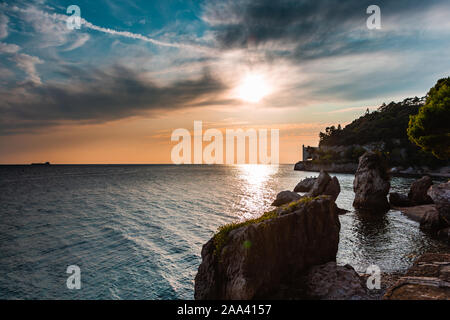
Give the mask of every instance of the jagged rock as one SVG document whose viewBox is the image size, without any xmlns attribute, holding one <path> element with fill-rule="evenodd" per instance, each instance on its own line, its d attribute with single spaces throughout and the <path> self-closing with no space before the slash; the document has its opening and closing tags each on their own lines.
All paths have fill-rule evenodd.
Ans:
<svg viewBox="0 0 450 320">
<path fill-rule="evenodd" d="M 396 284 L 387 290 L 383 298 L 387 300 L 450 300 L 450 254 L 424 254 L 416 260 L 411 268 L 407 272 Z"/>
<path fill-rule="evenodd" d="M 300 181 L 296 186 L 293 191 L 296 192 L 308 192 L 311 190 L 314 185 L 314 184 L 317 179 L 318 178 L 309 177 Z"/>
<path fill-rule="evenodd" d="M 410 190 L 408 194 L 408 197 L 411 202 L 412 205 L 421 205 L 434 203 L 431 197 L 427 195 L 427 192 L 430 187 L 433 183 L 431 178 L 429 176 L 425 176 L 415 181 L 411 184 Z"/>
<path fill-rule="evenodd" d="M 392 206 L 402 207 L 406 207 L 411 206 L 411 203 L 408 196 L 406 195 L 394 192 L 391 192 L 389 195 L 389 201 Z"/>
<path fill-rule="evenodd" d="M 447 226 L 450 226 L 450 180 L 449 182 L 436 185 L 432 185 L 429 189 L 427 193 L 432 199 L 435 204 L 441 218 L 445 222 Z"/>
<path fill-rule="evenodd" d="M 307 297 L 311 299 L 332 300 L 357 300 L 368 299 L 367 292 L 359 275 L 351 265 L 339 266 L 334 262 L 330 262 L 323 265 L 315 266 L 311 268 L 306 277 L 307 278 L 306 293 Z"/>
<path fill-rule="evenodd" d="M 271 205 L 274 206 L 281 206 L 285 204 L 287 204 L 293 201 L 299 200 L 301 197 L 301 196 L 294 192 L 293 192 L 286 190 L 287 191 L 283 191 L 277 194 L 276 198 Z"/>
<path fill-rule="evenodd" d="M 292 280 L 306 273 L 309 268 L 331 261 L 335 261 L 339 239 L 340 224 L 336 211 L 336 206 L 330 197 L 325 196 L 314 200 L 299 202 L 296 207 L 282 215 L 256 223 L 252 223 L 233 229 L 226 234 L 226 240 L 222 247 L 216 247 L 214 237 L 203 246 L 202 253 L 202 261 L 195 279 L 195 299 L 268 299 L 277 297 L 281 283 L 292 283 Z"/>
<path fill-rule="evenodd" d="M 331 196 L 334 201 L 336 200 L 340 192 L 340 185 L 338 179 L 335 177 L 331 178 L 331 177 L 327 172 L 322 170 L 319 175 L 312 188 L 308 195 L 314 197 L 321 195 L 327 195 Z"/>
<path fill-rule="evenodd" d="M 324 190 L 323 195 L 330 195 L 334 201 L 336 200 L 340 192 L 340 185 L 338 180 L 337 177 L 334 176 L 331 180 L 326 187 L 325 192 Z"/>
<path fill-rule="evenodd" d="M 390 187 L 389 177 L 387 173 L 387 168 L 383 159 L 377 153 L 367 152 L 359 158 L 359 163 L 353 185 L 355 196 L 353 206 L 357 209 L 373 212 L 381 212 L 385 213 L 389 210 L 390 206 L 387 200 L 387 195 L 389 191 Z"/>
<path fill-rule="evenodd" d="M 329 182 L 331 182 L 331 177 L 326 171 L 322 170 L 321 170 L 319 175 L 312 188 L 309 194 L 314 197 L 323 194 Z"/>
</svg>

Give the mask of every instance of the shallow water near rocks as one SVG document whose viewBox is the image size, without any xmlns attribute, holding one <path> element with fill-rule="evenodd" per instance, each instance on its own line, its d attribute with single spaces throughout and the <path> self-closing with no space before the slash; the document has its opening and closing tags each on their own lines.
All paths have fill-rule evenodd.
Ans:
<svg viewBox="0 0 450 320">
<path fill-rule="evenodd" d="M 268 166 L 260 165 L 220 166 L 182 166 L 168 165 L 118 166 L 52 166 L 46 167 L 0 166 L 0 286 L 0 299 L 193 299 L 194 279 L 201 260 L 200 253 L 202 245 L 209 239 L 220 225 L 233 221 L 256 217 L 268 210 L 277 193 L 283 190 L 292 190 L 300 179 L 319 173 L 293 171 L 293 165 Z M 409 267 L 416 256 L 426 252 L 448 251 L 448 246 L 434 240 L 419 230 L 418 223 L 410 220 L 397 211 L 391 210 L 387 215 L 374 218 L 362 216 L 352 211 L 340 217 L 341 225 L 340 244 L 337 258 L 339 265 L 348 263 L 363 273 L 370 264 L 377 264 L 383 272 L 402 271 Z M 352 210 L 353 192 L 353 174 L 337 174 L 342 189 L 336 203 L 342 208 Z M 68 265 L 78 265 L 81 270 L 81 290 L 69 290 L 66 286 Z M 391 191 L 406 192 L 414 179 L 393 178 Z"/>
</svg>

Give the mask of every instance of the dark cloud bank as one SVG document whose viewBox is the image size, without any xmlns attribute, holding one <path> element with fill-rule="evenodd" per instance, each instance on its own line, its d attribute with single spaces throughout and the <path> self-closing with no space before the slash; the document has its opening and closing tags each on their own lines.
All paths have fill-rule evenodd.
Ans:
<svg viewBox="0 0 450 320">
<path fill-rule="evenodd" d="M 206 71 L 202 77 L 192 80 L 180 80 L 165 86 L 160 86 L 150 81 L 142 80 L 139 76 L 139 72 L 116 66 L 106 72 L 101 70 L 92 70 L 88 73 L 82 69 L 72 69 L 61 72 L 73 78 L 70 82 L 62 84 L 50 83 L 39 85 L 28 83 L 21 86 L 25 93 L 18 93 L 14 90 L 10 93 L 3 92 L 1 96 L 10 97 L 0 102 L 0 108 L 3 114 L 0 123 L 0 134 L 7 134 L 22 133 L 37 128 L 56 124 L 62 121 L 71 121 L 99 123 L 152 112 L 161 112 L 202 105 L 215 102 L 214 98 L 226 88 L 222 83 L 215 79 Z"/>
<path fill-rule="evenodd" d="M 230 101 L 215 101 L 216 97 L 227 89 L 225 85 L 206 72 L 202 77 L 192 80 L 181 80 L 166 86 L 160 86 L 151 81 L 144 81 L 139 76 L 139 70 L 132 70 L 121 67 L 114 67 L 107 70 L 94 70 L 87 67 L 83 69 L 67 69 L 61 71 L 62 78 L 72 79 L 66 83 L 45 82 L 41 85 L 28 83 L 19 85 L 15 88 L 1 89 L 0 110 L 2 114 L 0 121 L 0 135 L 28 132 L 34 129 L 68 121 L 99 123 L 147 113 L 212 104 L 230 104 Z M 205 1 L 205 11 L 211 20 L 220 21 L 212 26 L 216 41 L 223 50 L 275 43 L 268 54 L 277 57 L 288 58 L 299 64 L 301 60 L 379 50 L 388 45 L 397 43 L 401 40 L 393 34 L 377 41 L 359 36 L 354 37 L 349 33 L 365 25 L 367 17 L 366 8 L 375 2 L 371 0 L 280 1 L 269 0 L 217 1 Z M 381 8 L 383 17 L 395 17 L 419 12 L 443 1 L 393 0 L 391 1 L 375 1 Z M 286 49 L 287 45 L 295 49 Z"/>
<path fill-rule="evenodd" d="M 442 1 L 398 0 L 382 1 L 364 0 L 325 0 L 319 1 L 283 0 L 279 1 L 267 0 L 252 0 L 228 1 L 225 10 L 223 5 L 217 5 L 221 0 L 207 2 L 207 11 L 211 20 L 222 22 L 214 26 L 214 33 L 217 41 L 222 48 L 246 48 L 250 46 L 256 46 L 270 42 L 282 45 L 277 53 L 297 60 L 311 59 L 381 49 L 400 40 L 394 33 L 386 34 L 383 41 L 369 40 L 359 33 L 356 38 L 351 32 L 363 29 L 366 36 L 371 36 L 364 28 L 369 15 L 365 12 L 369 6 L 375 4 L 381 8 L 382 19 L 419 13 L 424 10 L 443 3 Z M 294 44 L 295 50 L 283 51 L 282 43 L 287 44 Z M 230 17 L 227 21 L 224 12 Z M 272 51 L 277 51 L 276 44 Z"/>
</svg>

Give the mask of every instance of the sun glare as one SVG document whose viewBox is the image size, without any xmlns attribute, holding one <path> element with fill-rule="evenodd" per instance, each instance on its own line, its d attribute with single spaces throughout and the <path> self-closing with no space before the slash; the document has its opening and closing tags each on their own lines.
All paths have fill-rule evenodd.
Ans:
<svg viewBox="0 0 450 320">
<path fill-rule="evenodd" d="M 269 94 L 269 87 L 263 75 L 255 73 L 248 73 L 242 80 L 237 90 L 237 94 L 240 99 L 244 101 L 254 103 L 258 102 L 267 95 Z"/>
</svg>

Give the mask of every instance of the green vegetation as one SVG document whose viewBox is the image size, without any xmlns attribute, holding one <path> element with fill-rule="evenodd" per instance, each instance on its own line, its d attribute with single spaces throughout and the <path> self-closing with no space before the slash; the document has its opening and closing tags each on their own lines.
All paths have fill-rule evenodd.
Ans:
<svg viewBox="0 0 450 320">
<path fill-rule="evenodd" d="M 305 197 L 293 202 L 292 202 L 287 205 L 282 207 L 282 212 L 278 214 L 277 209 L 265 213 L 258 218 L 248 220 L 241 222 L 233 222 L 219 227 L 217 232 L 214 236 L 213 240 L 215 246 L 214 255 L 220 254 L 228 239 L 229 232 L 235 229 L 252 224 L 258 223 L 274 218 L 278 217 L 280 215 L 289 213 L 294 211 L 298 208 L 300 204 L 308 202 L 315 199 L 317 199 L 320 197 Z M 244 242 L 244 247 L 249 248 L 251 247 L 251 244 Z"/>
<path fill-rule="evenodd" d="M 410 116 L 407 132 L 409 139 L 426 152 L 430 152 L 439 159 L 450 159 L 450 77 L 439 80 L 436 84 L 428 93 L 425 105 L 419 109 L 418 114 Z"/>
<path fill-rule="evenodd" d="M 425 98 L 407 98 L 401 102 L 393 102 L 381 105 L 376 111 L 366 113 L 343 128 L 332 126 L 327 128 L 319 134 L 320 142 L 313 161 L 320 163 L 325 162 L 357 162 L 359 157 L 366 151 L 359 146 L 371 144 L 377 144 L 376 149 L 383 153 L 390 166 L 423 166 L 436 167 L 446 165 L 446 161 L 441 160 L 419 147 L 408 138 L 407 129 L 411 118 L 423 120 L 424 116 L 414 117 L 425 104 Z M 449 85 L 442 85 L 435 96 L 439 96 L 439 109 L 435 115 L 439 114 L 442 120 L 438 124 L 437 120 L 426 120 L 443 130 L 431 131 L 431 124 L 428 133 L 423 136 L 422 131 L 418 129 L 418 134 L 423 137 L 421 141 L 435 146 L 435 153 L 443 153 L 448 155 L 449 149 L 449 107 L 448 100 L 440 98 L 449 90 Z M 332 151 L 329 147 L 348 146 L 348 148 L 341 152 Z M 441 154 L 441 159 L 448 159 L 444 158 Z M 430 92 L 434 92 L 434 87 Z"/>
<path fill-rule="evenodd" d="M 327 127 L 324 133 L 322 131 L 319 135 L 320 141 L 319 146 L 350 145 L 362 145 L 374 142 L 383 141 L 387 138 L 392 139 L 400 139 L 407 142 L 406 129 L 408 125 L 410 115 L 414 115 L 418 113 L 419 109 L 423 104 L 423 99 L 415 97 L 407 99 L 401 102 L 393 102 L 381 105 L 377 110 L 371 113 L 367 112 L 362 116 L 343 128 L 333 126 Z"/>
<path fill-rule="evenodd" d="M 278 216 L 276 210 L 272 210 L 263 214 L 261 217 L 240 222 L 233 222 L 219 227 L 217 232 L 214 236 L 214 240 L 215 248 L 214 254 L 216 255 L 220 253 L 228 240 L 228 236 L 229 232 L 235 229 L 252 224 L 261 222 L 270 219 L 274 218 Z"/>
</svg>

